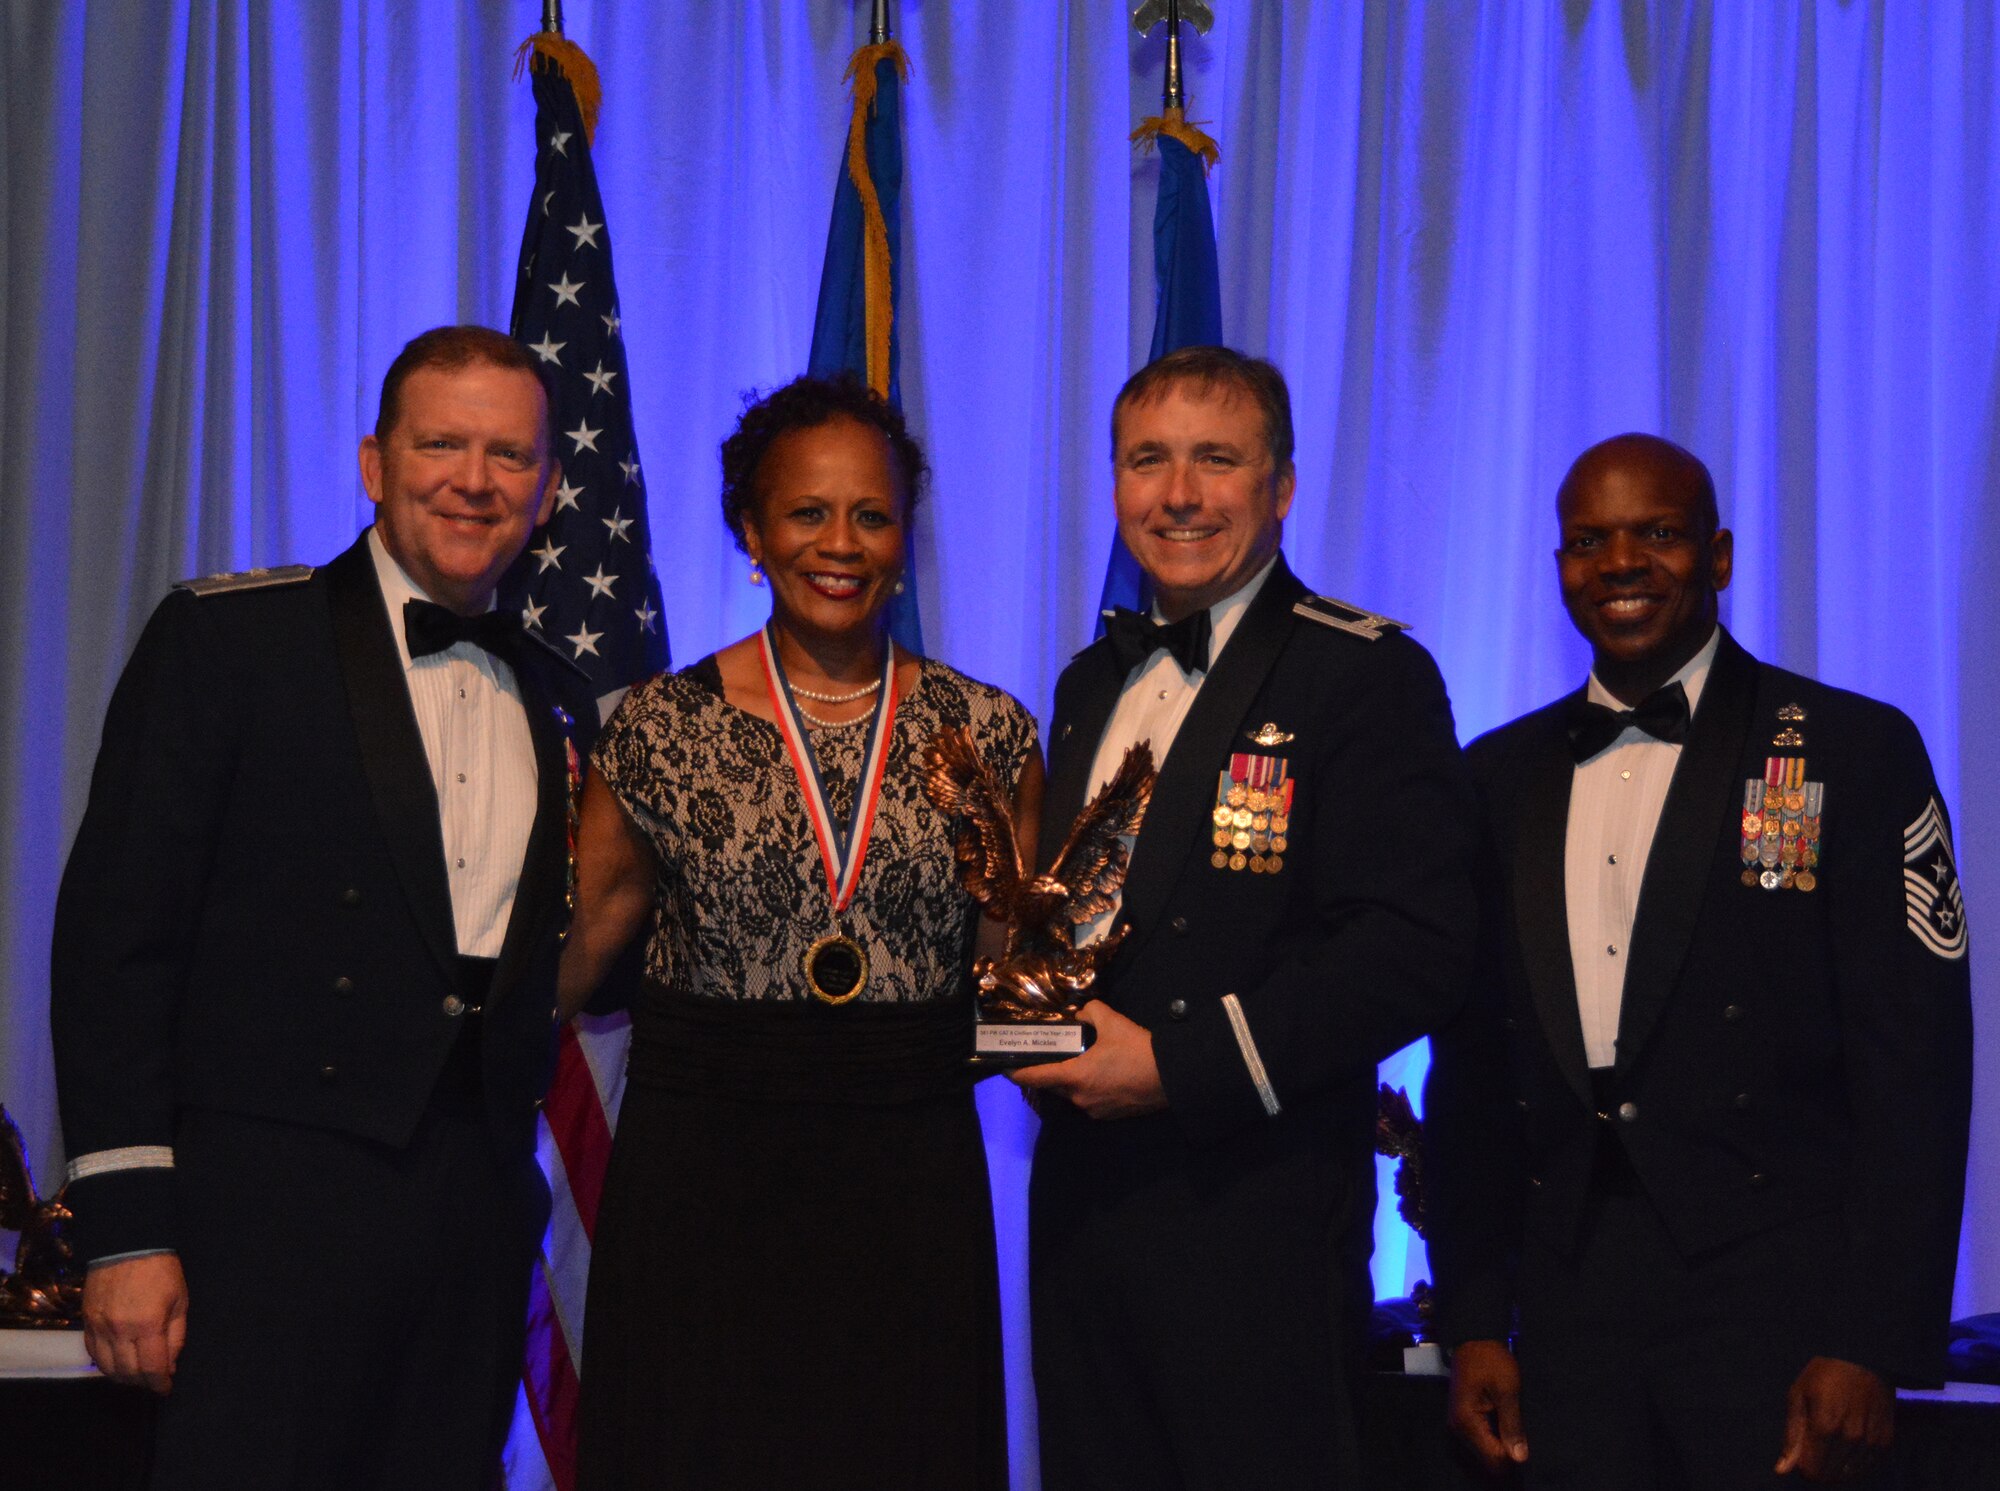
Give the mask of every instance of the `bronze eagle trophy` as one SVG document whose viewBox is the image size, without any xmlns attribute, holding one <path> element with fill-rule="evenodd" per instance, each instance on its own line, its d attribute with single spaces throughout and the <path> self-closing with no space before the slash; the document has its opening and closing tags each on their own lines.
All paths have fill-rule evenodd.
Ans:
<svg viewBox="0 0 2000 1491">
<path fill-rule="evenodd" d="M 82 1267 L 76 1262 L 65 1228 L 71 1217 L 60 1192 L 54 1198 L 40 1198 L 36 1192 L 22 1136 L 4 1107 L 0 1105 L 0 1230 L 19 1232 L 14 1273 L 0 1272 L 0 1328 L 81 1328 Z"/>
<path fill-rule="evenodd" d="M 1109 909 L 1128 872 L 1129 854 L 1123 837 L 1139 831 L 1156 777 L 1149 743 L 1135 744 L 1081 813 L 1047 872 L 1033 873 L 1023 864 L 1008 791 L 974 745 L 969 732 L 961 728 L 942 731 L 925 750 L 924 785 L 932 804 L 955 821 L 954 850 L 961 885 L 983 907 L 984 915 L 1008 926 L 1007 941 L 1001 956 L 976 958 L 973 967 L 982 1020 L 1002 1026 L 1075 1021 L 1081 998 L 1123 941 L 1123 926 L 1085 948 L 1076 946 L 1076 928 Z M 1032 1060 L 1081 1051 L 1080 1033 L 1074 1051 L 1046 1050 Z"/>
</svg>

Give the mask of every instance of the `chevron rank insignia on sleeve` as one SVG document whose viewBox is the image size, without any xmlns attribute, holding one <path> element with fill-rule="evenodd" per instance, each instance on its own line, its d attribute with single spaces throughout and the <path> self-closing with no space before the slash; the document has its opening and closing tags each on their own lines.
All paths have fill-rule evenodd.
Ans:
<svg viewBox="0 0 2000 1491">
<path fill-rule="evenodd" d="M 1376 642 L 1389 631 L 1409 631 L 1410 625 L 1329 597 L 1310 595 L 1295 604 L 1294 613 L 1327 626 Z"/>
<path fill-rule="evenodd" d="M 1905 832 L 1905 884 L 1907 925 L 1918 941 L 1937 956 L 1953 961 L 1964 957 L 1968 946 L 1964 904 L 1949 835 L 1935 796 Z"/>
<path fill-rule="evenodd" d="M 216 574 L 178 581 L 174 588 L 187 591 L 199 597 L 294 584 L 309 580 L 315 569 L 309 565 L 287 565 L 268 568 L 254 568 L 240 572 Z"/>
</svg>

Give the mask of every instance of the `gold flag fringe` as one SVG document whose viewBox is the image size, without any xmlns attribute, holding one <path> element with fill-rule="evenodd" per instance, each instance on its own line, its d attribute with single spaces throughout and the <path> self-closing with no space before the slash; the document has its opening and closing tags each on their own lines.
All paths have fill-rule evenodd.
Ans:
<svg viewBox="0 0 2000 1491">
<path fill-rule="evenodd" d="M 532 54 L 546 58 L 569 83 L 578 104 L 585 129 L 587 143 L 594 144 L 594 136 L 602 104 L 602 90 L 597 68 L 582 48 L 559 33 L 541 32 L 531 36 L 520 45 L 515 55 L 513 77 L 518 82 Z"/>
<path fill-rule="evenodd" d="M 866 157 L 866 123 L 874 112 L 877 90 L 877 65 L 884 60 L 895 64 L 901 77 L 908 78 L 909 60 L 902 47 L 892 40 L 863 46 L 853 54 L 842 79 L 852 83 L 853 109 L 848 133 L 847 170 L 860 198 L 864 217 L 864 271 L 866 374 L 868 385 L 885 400 L 889 396 L 890 352 L 893 313 L 890 255 L 886 222 Z"/>
<path fill-rule="evenodd" d="M 1188 123 L 1182 107 L 1168 109 L 1165 114 L 1144 119 L 1128 138 L 1143 148 L 1153 147 L 1160 136 L 1164 135 L 1177 141 L 1203 160 L 1206 167 L 1212 169 L 1219 161 L 1220 152 L 1217 143 L 1197 127 Z"/>
</svg>

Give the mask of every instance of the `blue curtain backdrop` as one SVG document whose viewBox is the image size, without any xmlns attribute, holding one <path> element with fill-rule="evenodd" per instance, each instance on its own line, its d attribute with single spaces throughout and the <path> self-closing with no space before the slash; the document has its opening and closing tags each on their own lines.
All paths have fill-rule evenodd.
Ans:
<svg viewBox="0 0 2000 1491">
<path fill-rule="evenodd" d="M 1899 704 L 1921 724 L 1957 819 L 1975 937 L 1983 1080 L 2000 1038 L 2000 965 L 1982 935 L 2000 922 L 2000 628 L 1991 576 L 2000 572 L 2000 44 L 1991 0 L 1678 5 L 1594 0 L 1231 0 L 1188 52 L 1190 110 L 1225 146 L 1213 188 L 1226 327 L 1288 371 L 1298 412 L 1299 494 L 1286 539 L 1295 567 L 1324 589 L 1409 621 L 1441 661 L 1467 736 L 1574 685 L 1586 662 L 1555 604 L 1551 491 L 1579 448 L 1620 429 L 1661 430 L 1709 459 L 1738 545 L 1727 619 L 1753 651 Z M 533 103 L 508 66 L 539 5 L 353 0 L 338 4 L 48 1 L 0 10 L 0 502 L 0 1086 L 48 1180 L 59 1160 L 45 1033 L 47 943 L 56 876 L 83 802 L 105 700 L 145 614 L 177 575 L 332 555 L 366 520 L 353 458 L 386 363 L 409 333 L 442 320 L 506 321 Z M 919 548 L 924 633 L 935 653 L 1046 711 L 1055 673 L 1088 636 L 1110 530 L 1107 408 L 1151 336 L 1154 158 L 1133 156 L 1124 136 L 1157 102 L 1162 42 L 1136 43 L 1117 0 L 1008 6 L 900 0 L 898 34 L 910 52 L 900 341 L 904 402 L 938 473 Z M 839 74 L 866 21 L 846 0 L 569 0 L 570 31 L 601 65 L 607 102 L 595 156 L 612 222 L 668 629 L 687 660 L 755 627 L 765 610 L 718 518 L 715 448 L 747 389 L 781 382 L 805 364 L 846 101 Z M 1982 1079 L 1958 1311 L 2000 1309 L 2000 1100 Z M 1016 1317 L 1030 1116 L 1008 1087 L 982 1090 Z M 1392 1292 L 1423 1270 L 1404 1233 L 1385 1227 L 1377 1279 Z M 1025 1363 L 1014 1360 L 1018 1485 L 1032 1485 Z M 1391 1063 L 1390 1080 L 1415 1082 L 1416 1053 Z"/>
</svg>

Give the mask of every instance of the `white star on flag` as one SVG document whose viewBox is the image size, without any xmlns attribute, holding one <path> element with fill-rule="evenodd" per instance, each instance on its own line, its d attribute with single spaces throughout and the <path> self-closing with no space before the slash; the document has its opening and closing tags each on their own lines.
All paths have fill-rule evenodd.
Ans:
<svg viewBox="0 0 2000 1491">
<path fill-rule="evenodd" d="M 587 282 L 571 282 L 565 271 L 561 281 L 550 283 L 549 287 L 555 294 L 557 307 L 565 304 L 578 305 L 577 292 L 585 288 Z"/>
<path fill-rule="evenodd" d="M 571 133 L 559 131 L 553 133 L 550 140 L 550 147 L 556 154 L 566 156 L 566 143 L 572 137 Z"/>
<path fill-rule="evenodd" d="M 596 437 L 603 432 L 602 428 L 594 429 L 588 426 L 587 421 L 580 420 L 578 428 L 574 431 L 563 432 L 576 443 L 573 454 L 578 454 L 585 449 L 596 451 Z"/>
<path fill-rule="evenodd" d="M 545 332 L 543 340 L 529 347 L 546 363 L 560 366 L 559 353 L 568 343 L 554 343 L 551 334 Z"/>
<path fill-rule="evenodd" d="M 535 557 L 541 561 L 537 573 L 543 573 L 552 568 L 560 569 L 559 557 L 565 551 L 567 546 L 555 546 L 552 534 L 545 536 L 544 546 L 532 551 Z"/>
<path fill-rule="evenodd" d="M 609 531 L 611 541 L 630 541 L 626 530 L 632 526 L 635 520 L 622 517 L 622 509 L 614 508 L 612 515 L 607 518 L 600 519 Z"/>
<path fill-rule="evenodd" d="M 577 498 L 581 495 L 584 489 L 580 486 L 572 484 L 565 478 L 556 491 L 557 511 L 568 509 L 574 510 L 578 508 Z"/>
<path fill-rule="evenodd" d="M 537 605 L 531 597 L 524 604 L 521 614 L 522 623 L 526 627 L 539 628 L 542 616 L 547 609 L 546 605 Z"/>
<path fill-rule="evenodd" d="M 585 627 L 580 627 L 578 632 L 571 634 L 564 639 L 574 645 L 576 658 L 580 658 L 586 653 L 598 655 L 596 642 L 603 636 L 603 632 L 591 632 Z"/>
<path fill-rule="evenodd" d="M 591 384 L 595 393 L 608 393 L 610 383 L 617 375 L 615 370 L 606 370 L 600 359 L 595 370 L 583 374 L 584 379 Z"/>
<path fill-rule="evenodd" d="M 635 615 L 643 632 L 650 634 L 654 631 L 654 626 L 658 613 L 651 607 L 649 602 L 642 601 L 640 607 L 635 611 Z"/>
<path fill-rule="evenodd" d="M 637 482 L 640 470 L 640 466 L 635 457 L 618 462 L 620 468 L 624 473 L 627 484 L 633 484 Z"/>
<path fill-rule="evenodd" d="M 596 236 L 603 226 L 601 222 L 592 224 L 585 211 L 577 224 L 566 229 L 576 240 L 575 248 L 580 249 L 587 244 L 593 247 L 598 247 Z"/>
<path fill-rule="evenodd" d="M 609 335 L 619 336 L 622 321 L 615 307 L 610 314 L 601 316 Z"/>
<path fill-rule="evenodd" d="M 585 583 L 589 585 L 594 595 L 611 598 L 613 589 L 617 576 L 606 574 L 601 563 L 594 574 L 584 577 Z"/>
</svg>

